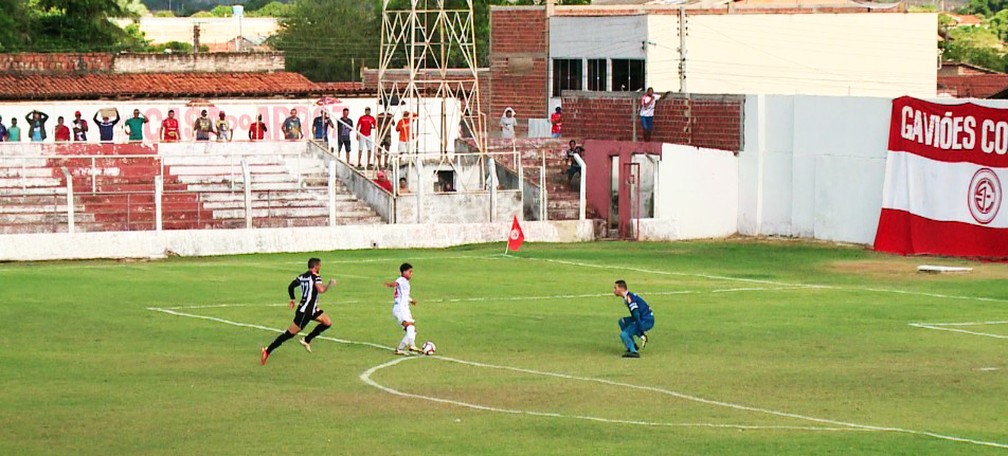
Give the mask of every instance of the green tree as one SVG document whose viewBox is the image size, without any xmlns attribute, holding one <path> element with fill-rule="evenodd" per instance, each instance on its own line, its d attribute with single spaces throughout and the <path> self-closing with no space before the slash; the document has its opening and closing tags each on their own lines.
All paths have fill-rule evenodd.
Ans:
<svg viewBox="0 0 1008 456">
<path fill-rule="evenodd" d="M 246 15 L 253 17 L 284 17 L 289 15 L 291 11 L 291 6 L 277 1 L 272 1 L 258 8 L 253 10 L 247 10 Z"/>
<path fill-rule="evenodd" d="M 209 11 L 212 17 L 233 17 L 233 10 L 231 6 L 227 5 L 218 5 Z"/>
<path fill-rule="evenodd" d="M 343 0 L 299 0 L 291 5 L 290 15 L 280 19 L 281 31 L 269 40 L 269 44 L 279 50 L 284 51 L 287 69 L 298 72 L 315 81 L 344 81 L 357 79 L 356 73 L 362 65 L 376 67 L 379 54 L 378 28 L 380 17 L 379 3 L 375 1 Z"/>
<path fill-rule="evenodd" d="M 110 21 L 110 17 L 132 17 L 117 0 L 33 0 L 38 8 L 29 20 L 32 34 L 30 48 L 37 51 L 113 51 L 142 48 L 144 44 Z"/>
<path fill-rule="evenodd" d="M 26 13 L 22 0 L 0 0 L 0 52 L 12 52 L 23 50 L 28 40 L 28 29 L 24 20 Z"/>
<path fill-rule="evenodd" d="M 301 73 L 314 80 L 356 80 L 356 73 L 362 64 L 372 68 L 376 67 L 380 52 L 379 45 L 383 0 L 360 1 L 356 0 L 299 0 L 289 5 L 290 14 L 281 19 L 282 30 L 268 42 L 273 47 L 286 53 L 287 69 Z M 477 51 L 481 67 L 489 63 L 489 11 L 491 5 L 529 5 L 541 3 L 534 0 L 478 0 L 474 2 L 474 23 Z M 390 0 L 389 9 L 409 9 L 410 0 Z M 463 0 L 445 0 L 445 7 L 449 9 L 462 9 L 467 3 Z M 588 4 L 591 0 L 565 0 L 557 4 Z M 454 55 L 449 59 L 455 65 L 461 65 L 460 56 Z"/>
<path fill-rule="evenodd" d="M 951 27 L 949 22 L 939 17 L 940 30 L 945 29 L 943 35 L 945 39 L 940 45 L 942 52 L 942 58 L 946 60 L 964 62 L 1004 73 L 1008 67 L 1008 60 L 1005 56 L 1004 45 L 994 28 L 980 27 Z M 994 21 L 995 25 L 1000 22 Z"/>
<path fill-rule="evenodd" d="M 1008 7 L 1008 0 L 970 0 L 968 4 L 961 8 L 960 11 L 967 14 L 980 14 L 986 17 L 988 17 Z"/>
</svg>

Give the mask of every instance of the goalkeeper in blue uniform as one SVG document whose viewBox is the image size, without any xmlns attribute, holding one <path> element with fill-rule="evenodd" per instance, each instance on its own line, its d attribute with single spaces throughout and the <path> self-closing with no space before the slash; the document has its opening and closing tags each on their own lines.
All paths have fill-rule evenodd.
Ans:
<svg viewBox="0 0 1008 456">
<path fill-rule="evenodd" d="M 627 349 L 622 357 L 629 358 L 640 358 L 638 350 L 644 348 L 648 340 L 646 332 L 654 327 L 654 316 L 648 304 L 639 296 L 628 291 L 627 285 L 624 280 L 616 280 L 614 287 L 614 295 L 622 298 L 632 316 L 621 318 L 618 323 L 621 330 L 620 337 Z M 634 336 L 640 337 L 640 345 L 635 343 Z"/>
</svg>

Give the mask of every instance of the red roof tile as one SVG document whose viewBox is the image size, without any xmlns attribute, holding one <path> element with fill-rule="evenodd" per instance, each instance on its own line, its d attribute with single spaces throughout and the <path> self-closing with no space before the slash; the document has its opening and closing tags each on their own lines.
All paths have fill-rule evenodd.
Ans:
<svg viewBox="0 0 1008 456">
<path fill-rule="evenodd" d="M 373 93 L 375 90 L 365 89 L 363 82 L 319 82 L 314 84 L 316 84 L 322 92 L 329 94 L 345 94 L 368 93 Z"/>
<path fill-rule="evenodd" d="M 976 74 L 974 75 L 938 76 L 937 84 L 938 89 L 944 93 L 952 94 L 957 97 L 965 98 L 969 97 L 974 98 L 986 98 L 1008 89 L 1008 74 Z"/>
<path fill-rule="evenodd" d="M 154 73 L 132 74 L 0 74 L 0 100 L 36 100 L 128 98 L 251 97 L 286 96 L 307 96 L 325 93 L 341 94 L 346 93 L 338 90 L 342 83 L 320 85 L 312 82 L 300 74 L 288 72 L 269 73 Z"/>
</svg>

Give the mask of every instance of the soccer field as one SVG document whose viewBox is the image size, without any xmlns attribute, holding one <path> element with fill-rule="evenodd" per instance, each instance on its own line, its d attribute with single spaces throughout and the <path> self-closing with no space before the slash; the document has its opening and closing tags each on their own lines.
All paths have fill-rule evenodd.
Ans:
<svg viewBox="0 0 1008 456">
<path fill-rule="evenodd" d="M 1007 454 L 1008 438 L 1008 265 L 882 255 L 859 248 L 800 242 L 731 240 L 717 242 L 526 244 L 520 253 L 504 258 L 501 244 L 437 250 L 382 250 L 171 259 L 149 262 L 102 261 L 0 264 L 0 454 L 363 454 L 376 455 L 575 454 L 579 455 L 756 454 Z M 322 257 L 322 276 L 340 281 L 320 302 L 335 324 L 307 352 L 293 339 L 275 351 L 266 366 L 259 365 L 259 351 L 292 321 L 285 289 L 310 256 Z M 402 335 L 390 313 L 391 293 L 381 282 L 394 279 L 403 260 L 412 263 L 418 342 L 431 339 L 439 345 L 436 356 L 396 357 L 390 352 Z M 653 307 L 657 321 L 640 359 L 623 359 L 616 321 L 629 313 L 611 290 L 615 279 L 623 279 Z M 971 265 L 973 273 L 948 275 L 917 274 L 917 264 Z"/>
</svg>

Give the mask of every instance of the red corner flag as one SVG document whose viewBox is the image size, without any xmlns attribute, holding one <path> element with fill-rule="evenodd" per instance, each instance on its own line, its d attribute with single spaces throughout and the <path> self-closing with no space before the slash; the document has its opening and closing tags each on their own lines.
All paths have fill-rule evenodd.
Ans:
<svg viewBox="0 0 1008 456">
<path fill-rule="evenodd" d="M 516 216 L 514 216 L 511 228 L 509 232 L 507 246 L 507 250 L 513 251 L 517 252 L 520 248 L 524 241 L 524 234 Z"/>
</svg>

